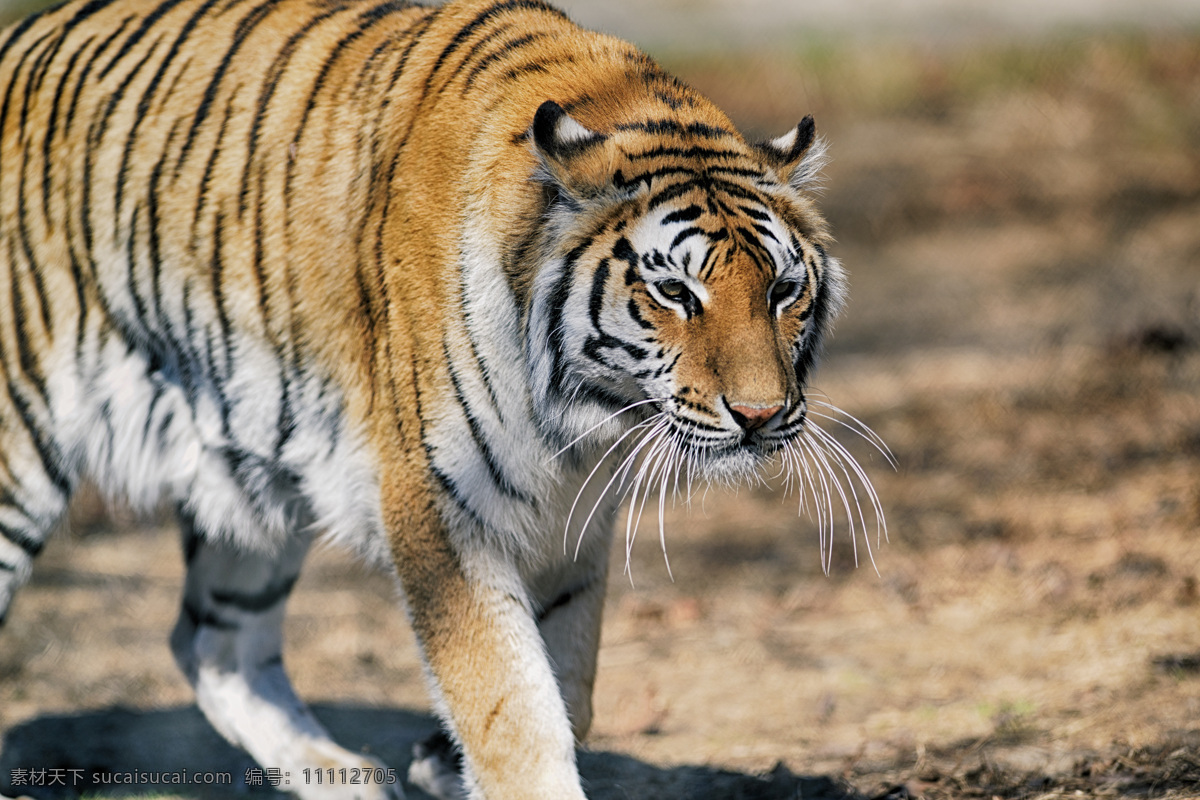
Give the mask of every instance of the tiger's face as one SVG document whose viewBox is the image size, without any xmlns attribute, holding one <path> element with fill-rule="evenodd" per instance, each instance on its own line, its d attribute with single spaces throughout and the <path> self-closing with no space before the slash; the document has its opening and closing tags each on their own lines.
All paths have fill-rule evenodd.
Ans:
<svg viewBox="0 0 1200 800">
<path fill-rule="evenodd" d="M 547 379 L 547 396 L 567 438 L 596 436 L 599 443 L 628 430 L 628 418 L 638 420 L 633 446 L 646 458 L 688 465 L 689 474 L 720 481 L 745 478 L 776 453 L 793 445 L 803 436 L 807 412 L 804 387 L 826 327 L 841 301 L 841 268 L 826 251 L 828 237 L 823 222 L 797 188 L 793 175 L 814 170 L 814 134 L 810 118 L 786 137 L 756 148 L 702 125 L 675 145 L 653 144 L 628 132 L 596 134 L 561 112 L 542 107 L 533 134 L 559 194 L 551 205 L 550 223 L 557 233 L 562 261 L 538 280 L 531 332 L 544 331 L 548 348 L 541 365 Z"/>
</svg>

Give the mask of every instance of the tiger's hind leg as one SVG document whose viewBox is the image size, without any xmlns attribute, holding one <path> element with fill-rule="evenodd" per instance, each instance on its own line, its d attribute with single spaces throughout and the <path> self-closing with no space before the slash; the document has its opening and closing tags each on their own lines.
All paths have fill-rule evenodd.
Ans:
<svg viewBox="0 0 1200 800">
<path fill-rule="evenodd" d="M 15 593 L 29 578 L 35 557 L 41 552 L 49 535 L 55 528 L 65 512 L 70 498 L 70 480 L 55 467 L 55 458 L 47 449 L 51 446 L 36 435 L 18 436 L 21 431 L 10 428 L 4 431 L 4 404 L 0 399 L 0 626 L 2 626 Z"/>
<path fill-rule="evenodd" d="M 264 769 L 279 769 L 287 782 L 279 787 L 308 800 L 358 799 L 365 800 L 401 800 L 404 794 L 396 782 L 329 783 L 329 769 L 340 779 L 342 771 L 369 770 L 373 779 L 382 764 L 338 746 L 295 693 L 284 670 L 282 659 L 282 622 L 287 600 L 312 539 L 305 535 L 293 536 L 279 553 L 254 552 L 203 538 L 186 519 L 182 520 L 187 574 L 181 613 L 170 642 L 176 659 L 194 688 L 200 709 L 222 736 L 251 755 Z M 324 770 L 324 783 L 311 775 Z"/>
</svg>

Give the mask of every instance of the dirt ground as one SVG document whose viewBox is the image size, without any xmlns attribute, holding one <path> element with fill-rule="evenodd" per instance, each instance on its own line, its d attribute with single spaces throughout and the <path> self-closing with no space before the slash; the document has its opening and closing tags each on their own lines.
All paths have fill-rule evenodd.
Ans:
<svg viewBox="0 0 1200 800">
<path fill-rule="evenodd" d="M 816 526 L 774 487 L 710 495 L 667 516 L 667 541 L 674 581 L 666 575 L 656 525 L 643 525 L 626 574 L 623 547 L 615 552 L 592 734 L 580 763 L 592 798 L 678 799 L 1200 797 L 1200 70 L 1200 34 L 1064 34 L 1025 44 L 966 49 L 850 43 L 719 59 L 673 54 L 668 64 L 754 132 L 781 132 L 810 110 L 833 147 L 824 200 L 852 280 L 852 299 L 816 381 L 819 390 L 877 431 L 894 453 L 896 469 L 847 430 L 828 424 L 865 464 L 886 512 L 887 542 L 857 532 L 856 548 L 841 518 L 828 576 L 821 569 Z M 180 590 L 181 565 L 174 533 L 83 504 L 72 529 L 53 540 L 0 636 L 0 791 L 52 798 L 98 788 L 11 786 L 17 769 L 227 772 L 235 786 L 169 791 L 184 797 L 268 796 L 243 780 L 250 761 L 218 740 L 202 721 L 165 645 Z M 286 658 L 298 688 L 342 741 L 406 769 L 410 744 L 433 730 L 416 651 L 389 580 L 328 549 L 313 557 L 290 606 Z"/>
</svg>

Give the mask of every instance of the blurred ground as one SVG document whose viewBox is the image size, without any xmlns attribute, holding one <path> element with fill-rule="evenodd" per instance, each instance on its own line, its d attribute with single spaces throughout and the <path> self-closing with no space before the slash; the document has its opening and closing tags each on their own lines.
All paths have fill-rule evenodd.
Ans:
<svg viewBox="0 0 1200 800">
<path fill-rule="evenodd" d="M 813 112 L 834 156 L 823 201 L 840 242 L 837 252 L 852 274 L 852 300 L 817 379 L 818 389 L 876 430 L 896 454 L 896 471 L 845 430 L 841 437 L 865 463 L 886 508 L 890 542 L 871 541 L 874 569 L 858 536 L 859 567 L 842 519 L 829 577 L 820 568 L 815 524 L 796 515 L 796 500 L 761 488 L 730 496 L 711 494 L 666 521 L 674 583 L 667 577 L 654 528 L 644 528 L 632 554 L 632 586 L 616 553 L 601 663 L 595 728 L 581 766 L 595 798 L 1200 797 L 1200 183 L 1200 30 L 1157 25 L 1140 29 L 1049 31 L 1029 40 L 995 37 L 966 46 L 896 37 L 865 42 L 840 34 L 746 52 L 695 53 L 678 43 L 661 51 L 667 64 L 756 134 L 780 133 Z M 248 764 L 204 727 L 165 646 L 179 592 L 180 568 L 174 536 L 80 507 L 76 529 L 53 542 L 0 634 L 0 788 L 14 767 L 89 766 L 244 770 Z M 299 688 L 344 741 L 405 767 L 409 743 L 431 729 L 417 655 L 386 578 L 365 572 L 337 552 L 314 558 L 292 602 L 286 657 Z"/>
</svg>

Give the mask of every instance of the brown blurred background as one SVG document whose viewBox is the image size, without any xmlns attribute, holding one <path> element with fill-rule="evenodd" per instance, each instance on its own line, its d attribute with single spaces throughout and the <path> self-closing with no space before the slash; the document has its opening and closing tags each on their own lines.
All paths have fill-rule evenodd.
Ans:
<svg viewBox="0 0 1200 800">
<path fill-rule="evenodd" d="M 626 579 L 624 552 L 616 553 L 591 749 L 583 764 L 595 797 L 813 797 L 942 797 L 1196 796 L 1200 772 L 1200 35 L 1200 3 L 1189 2 L 801 2 L 790 0 L 592 2 L 566 3 L 577 19 L 636 41 L 680 77 L 713 97 L 750 136 L 778 135 L 812 112 L 833 156 L 823 200 L 851 278 L 851 299 L 815 383 L 837 404 L 877 430 L 896 455 L 896 470 L 846 430 L 831 426 L 865 464 L 887 513 L 888 542 L 857 536 L 857 553 L 840 518 L 831 573 L 822 574 L 815 525 L 775 488 L 711 494 L 667 520 L 673 583 L 663 567 L 656 526 L 641 531 Z M 0 771 L 36 758 L 162 765 L 140 749 L 161 744 L 158 725 L 193 743 L 173 757 L 188 765 L 236 760 L 203 732 L 165 646 L 180 581 L 174 536 L 124 518 L 98 517 L 91 504 L 49 549 L 0 636 Z M 385 577 L 365 574 L 341 553 L 315 558 L 293 603 L 287 656 L 298 685 L 347 741 L 361 742 L 403 767 L 408 740 L 431 727 L 414 648 Z"/>
</svg>

